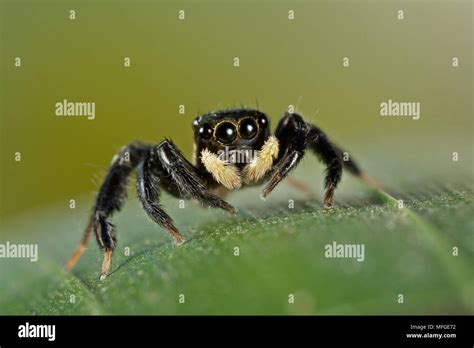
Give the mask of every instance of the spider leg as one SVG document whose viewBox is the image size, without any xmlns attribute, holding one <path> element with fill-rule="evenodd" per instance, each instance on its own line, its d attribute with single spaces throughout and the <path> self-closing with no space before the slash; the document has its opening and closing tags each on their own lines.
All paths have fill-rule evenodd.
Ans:
<svg viewBox="0 0 474 348">
<path fill-rule="evenodd" d="M 378 191 L 382 191 L 382 187 L 380 183 L 366 174 L 352 158 L 349 153 L 328 139 L 327 135 L 320 129 L 313 125 L 308 123 L 308 139 L 310 139 L 309 146 L 312 151 L 327 165 L 327 170 L 325 182 L 326 191 L 324 201 L 326 207 L 332 207 L 334 191 L 341 178 L 339 166 L 336 162 L 340 162 L 344 170 L 357 177 L 364 182 L 370 187 Z M 337 155 L 338 160 L 334 159 Z"/>
<path fill-rule="evenodd" d="M 375 190 L 382 191 L 382 185 L 378 181 L 371 177 L 366 174 L 352 158 L 347 151 L 344 150 L 337 145 L 331 142 L 332 147 L 333 147 L 338 155 L 342 160 L 343 164 L 343 168 L 353 175 L 357 177 Z M 324 133 L 319 129 L 317 130 L 322 133 Z M 315 126 L 312 127 L 316 128 Z"/>
<path fill-rule="evenodd" d="M 174 225 L 172 219 L 163 209 L 159 202 L 160 188 L 159 190 L 160 180 L 153 167 L 153 159 L 149 158 L 139 165 L 137 169 L 137 193 L 143 208 L 151 219 L 162 227 L 168 231 L 176 245 L 180 245 L 184 243 L 185 239 Z M 159 176 L 163 177 L 164 173 Z"/>
<path fill-rule="evenodd" d="M 207 191 L 205 185 L 202 181 L 196 168 L 191 165 L 171 141 L 165 140 L 154 148 L 140 143 L 133 143 L 123 148 L 120 153 L 115 156 L 97 196 L 95 204 L 83 237 L 80 244 L 66 265 L 67 270 L 72 269 L 86 249 L 86 245 L 93 230 L 100 248 L 104 250 L 104 256 L 101 271 L 100 279 L 105 279 L 109 272 L 112 260 L 113 251 L 116 245 L 116 236 L 115 229 L 109 219 L 115 212 L 119 211 L 126 197 L 126 189 L 131 172 L 136 168 L 137 174 L 137 187 L 138 195 L 143 207 L 151 219 L 167 230 L 178 245 L 183 243 L 184 239 L 180 233 L 174 225 L 172 220 L 159 204 L 159 188 L 163 188 L 174 196 L 185 198 L 194 198 L 207 205 L 225 210 L 231 213 L 235 213 L 235 209 L 228 203 Z"/>
<path fill-rule="evenodd" d="M 134 142 L 122 148 L 120 152 L 115 155 L 110 166 L 107 174 L 100 188 L 85 231 L 79 246 L 66 264 L 66 270 L 71 270 L 79 260 L 85 250 L 89 238 L 92 232 L 94 232 L 99 246 L 104 252 L 104 260 L 102 265 L 101 276 L 102 280 L 106 275 L 110 268 L 113 251 L 116 245 L 116 235 L 114 226 L 108 221 L 112 215 L 120 210 L 126 198 L 126 190 L 129 179 L 131 173 L 146 156 L 151 146 L 136 142 Z"/>
<path fill-rule="evenodd" d="M 216 196 L 208 192 L 198 173 L 197 169 L 189 163 L 175 145 L 169 140 L 165 140 L 150 151 L 150 156 L 137 166 L 137 193 L 143 208 L 151 219 L 169 232 L 176 245 L 180 245 L 184 243 L 185 239 L 174 225 L 172 218 L 165 212 L 159 202 L 160 188 L 163 188 L 176 197 L 189 199 L 193 198 L 198 200 L 202 203 L 213 207 L 223 209 L 231 213 L 235 213 L 235 209 L 228 203 Z"/>
<path fill-rule="evenodd" d="M 325 192 L 324 195 L 324 206 L 328 208 L 332 207 L 333 203 L 334 192 L 342 177 L 343 162 L 339 152 L 328 139 L 325 133 L 315 126 L 311 124 L 308 124 L 308 142 L 309 147 L 326 166 L 326 175 L 324 181 Z M 358 170 L 354 163 L 353 170 Z"/>
<path fill-rule="evenodd" d="M 179 196 L 188 199 L 195 199 L 205 205 L 215 208 L 220 208 L 232 214 L 237 213 L 234 207 L 222 199 L 208 191 L 204 182 L 201 178 L 201 173 L 188 161 L 171 140 L 164 140 L 152 150 L 152 159 L 156 158 L 162 168 L 171 179 L 171 183 L 179 189 Z"/>
<path fill-rule="evenodd" d="M 317 127 L 305 121 L 300 115 L 287 113 L 279 122 L 275 134 L 281 145 L 281 152 L 279 157 L 276 162 L 276 167 L 267 185 L 262 192 L 262 197 L 266 197 L 276 186 L 280 182 L 286 177 L 291 170 L 295 168 L 303 156 L 306 148 L 309 147 L 327 167 L 324 182 L 325 189 L 324 200 L 325 207 L 331 207 L 333 203 L 334 192 L 341 179 L 342 171 L 343 168 L 352 174 L 357 176 L 375 188 L 380 188 L 377 182 L 364 174 L 356 163 L 351 159 L 344 160 L 344 151 L 330 141 L 325 133 Z"/>
<path fill-rule="evenodd" d="M 286 113 L 284 117 L 280 121 L 275 132 L 275 135 L 279 142 L 280 146 L 280 150 L 279 155 L 275 162 L 275 167 L 266 186 L 262 192 L 261 197 L 263 198 L 267 197 L 282 180 L 286 178 L 290 171 L 296 167 L 304 155 L 306 147 L 307 127 L 305 122 L 299 115 Z"/>
</svg>

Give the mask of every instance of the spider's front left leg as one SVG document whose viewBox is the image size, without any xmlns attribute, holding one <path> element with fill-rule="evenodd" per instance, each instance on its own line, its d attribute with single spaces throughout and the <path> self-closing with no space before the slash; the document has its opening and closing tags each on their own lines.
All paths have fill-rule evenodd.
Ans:
<svg viewBox="0 0 474 348">
<path fill-rule="evenodd" d="M 326 175 L 324 182 L 325 188 L 324 203 L 325 207 L 332 207 L 333 201 L 334 191 L 341 179 L 343 164 L 340 152 L 342 151 L 334 146 L 320 129 L 306 122 L 300 115 L 293 113 L 286 113 L 278 125 L 275 134 L 279 141 L 281 149 L 281 155 L 277 160 L 276 167 L 267 185 L 262 192 L 262 196 L 265 197 L 286 177 L 291 170 L 295 168 L 304 155 L 306 148 L 309 146 L 327 166 Z M 352 160 L 346 166 L 354 171 L 358 171 L 358 168 Z"/>
<path fill-rule="evenodd" d="M 208 192 L 196 168 L 188 161 L 174 144 L 169 140 L 165 140 L 151 150 L 148 158 L 137 167 L 137 190 L 139 198 L 145 211 L 152 220 L 168 231 L 177 245 L 184 243 L 184 239 L 174 224 L 172 219 L 163 209 L 159 202 L 160 188 L 164 189 L 173 195 L 179 198 L 192 199 L 196 199 L 202 203 L 209 206 L 222 209 L 230 213 L 235 214 L 235 209 L 230 204 L 218 197 Z"/>
<path fill-rule="evenodd" d="M 261 197 L 263 198 L 267 197 L 282 180 L 286 178 L 291 170 L 295 168 L 303 157 L 304 156 L 307 144 L 307 127 L 305 122 L 299 115 L 286 113 L 284 117 L 280 121 L 275 132 L 275 135 L 278 140 L 279 146 L 279 154 L 274 164 L 274 168 L 271 173 L 269 181 L 262 192 Z"/>
</svg>

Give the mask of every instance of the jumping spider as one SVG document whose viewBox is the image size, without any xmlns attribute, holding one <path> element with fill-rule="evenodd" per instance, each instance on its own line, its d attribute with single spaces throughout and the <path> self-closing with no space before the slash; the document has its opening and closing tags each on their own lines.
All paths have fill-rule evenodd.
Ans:
<svg viewBox="0 0 474 348">
<path fill-rule="evenodd" d="M 124 147 L 113 159 L 108 172 L 99 191 L 86 229 L 80 245 L 68 262 L 66 268 L 70 270 L 77 262 L 84 251 L 91 232 L 94 231 L 99 246 L 104 252 L 104 256 L 99 279 L 105 279 L 111 266 L 112 254 L 117 242 L 114 225 L 110 221 L 111 216 L 120 210 L 126 196 L 126 188 L 130 174 L 135 170 L 137 177 L 137 188 L 138 196 L 143 208 L 152 220 L 168 231 L 176 245 L 182 245 L 185 240 L 159 202 L 160 188 L 176 197 L 197 200 L 203 204 L 235 214 L 236 209 L 223 199 L 226 193 L 244 186 L 255 185 L 267 182 L 261 194 L 262 199 L 268 196 L 274 189 L 302 159 L 307 148 L 314 152 L 327 167 L 324 183 L 325 188 L 324 205 L 329 208 L 333 203 L 334 191 L 340 181 L 343 168 L 375 187 L 374 182 L 364 175 L 352 159 L 344 158 L 344 151 L 329 140 L 324 132 L 295 113 L 286 113 L 279 122 L 274 135 L 270 134 L 269 117 L 259 110 L 241 108 L 211 112 L 196 118 L 193 123 L 195 147 L 194 156 L 194 165 L 189 162 L 171 140 L 166 139 L 157 145 L 148 145 L 138 142 L 134 142 Z M 222 154 L 232 153 L 232 158 L 223 158 Z M 236 155 L 243 158 L 248 161 L 235 161 Z M 255 152 L 255 156 L 248 156 L 249 152 Z"/>
</svg>

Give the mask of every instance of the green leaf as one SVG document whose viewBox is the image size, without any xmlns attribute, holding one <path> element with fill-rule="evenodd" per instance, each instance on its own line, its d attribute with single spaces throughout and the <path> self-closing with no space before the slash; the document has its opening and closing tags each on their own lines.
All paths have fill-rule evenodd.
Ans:
<svg viewBox="0 0 474 348">
<path fill-rule="evenodd" d="M 472 186 L 461 184 L 447 186 L 433 181 L 430 186 L 410 183 L 390 195 L 375 193 L 349 177 L 338 191 L 335 208 L 329 210 L 323 209 L 319 193 L 310 199 L 284 185 L 265 201 L 259 201 L 259 189 L 253 188 L 236 193 L 229 200 L 240 210 L 237 217 L 229 217 L 223 213 L 202 208 L 196 203 L 187 201 L 184 209 L 180 209 L 177 200 L 166 196 L 163 203 L 188 241 L 181 247 L 173 246 L 166 233 L 149 221 L 134 199 L 130 199 L 123 211 L 115 217 L 119 238 L 119 245 L 114 255 L 112 273 L 104 282 L 97 279 L 102 255 L 93 242 L 71 274 L 64 272 L 62 267 L 80 239 L 87 217 L 90 199 L 79 199 L 76 211 L 61 207 L 28 215 L 6 226 L 7 241 L 18 243 L 39 243 L 39 259 L 37 263 L 18 259 L 2 260 L 1 279 L 0 314 L 378 314 L 473 313 L 474 278 L 472 268 L 474 257 L 473 228 L 474 205 Z M 325 258 L 325 245 L 333 243 L 365 244 L 365 258 L 362 263 L 354 259 Z M 459 248 L 459 256 L 453 256 L 453 247 Z M 398 303 L 398 294 L 403 294 L 404 303 Z M 124 248 L 130 248 L 131 256 L 124 255 Z M 294 209 L 289 208 L 289 199 L 294 200 Z M 398 199 L 403 199 L 403 208 L 398 208 Z M 180 294 L 184 295 L 185 303 L 179 303 Z M 235 247 L 239 247 L 239 256 L 234 255 Z M 290 294 L 294 295 L 294 303 L 289 303 Z"/>
</svg>

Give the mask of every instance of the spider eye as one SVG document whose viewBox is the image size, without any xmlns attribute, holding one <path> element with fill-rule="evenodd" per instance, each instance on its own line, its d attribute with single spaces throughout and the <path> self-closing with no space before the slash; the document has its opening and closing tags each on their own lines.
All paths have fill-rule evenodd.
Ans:
<svg viewBox="0 0 474 348">
<path fill-rule="evenodd" d="M 229 122 L 223 122 L 217 127 L 216 132 L 216 136 L 217 140 L 223 143 L 230 143 L 234 140 L 235 140 L 237 134 L 235 126 L 231 123 Z"/>
<path fill-rule="evenodd" d="M 254 120 L 250 118 L 247 118 L 240 123 L 239 132 L 240 136 L 244 139 L 248 140 L 254 138 L 257 133 L 257 126 Z"/>
<path fill-rule="evenodd" d="M 268 121 L 266 117 L 267 116 L 261 115 L 258 118 L 258 122 L 261 128 L 263 128 L 267 126 L 268 125 Z"/>
<path fill-rule="evenodd" d="M 203 124 L 198 130 L 199 136 L 204 139 L 210 139 L 212 135 L 213 132 L 211 127 L 207 124 Z"/>
</svg>

